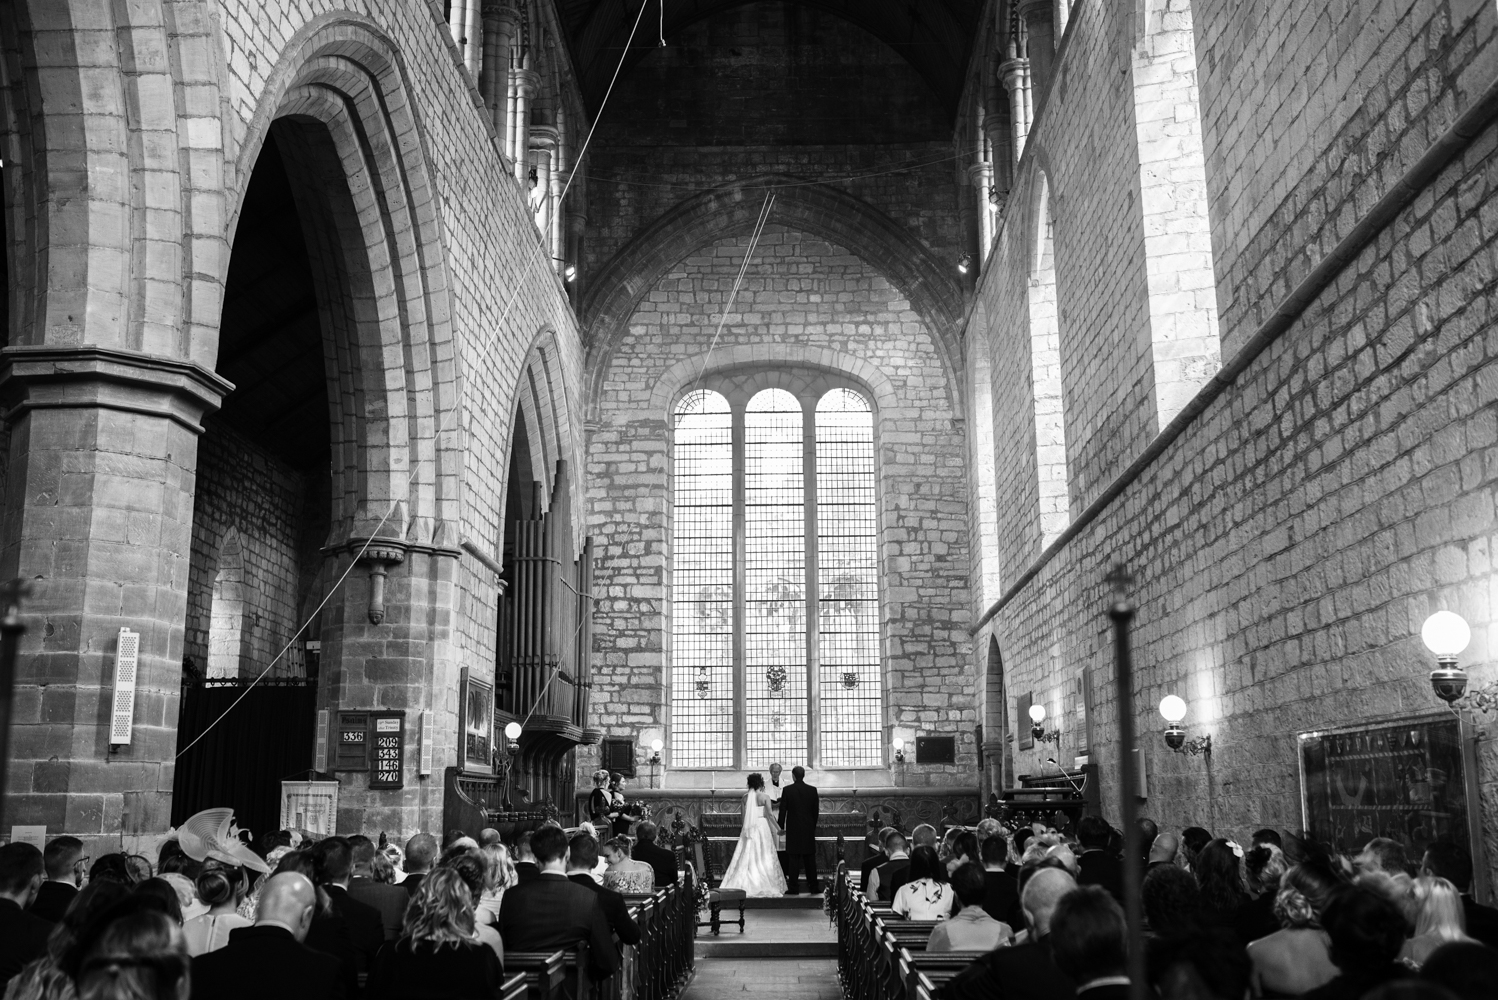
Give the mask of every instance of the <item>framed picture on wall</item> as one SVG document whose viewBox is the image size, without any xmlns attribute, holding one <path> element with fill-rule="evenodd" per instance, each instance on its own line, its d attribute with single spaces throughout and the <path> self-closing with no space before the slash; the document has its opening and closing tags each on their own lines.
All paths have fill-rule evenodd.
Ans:
<svg viewBox="0 0 1498 1000">
<path fill-rule="evenodd" d="M 1490 897 L 1477 791 L 1476 734 L 1456 715 L 1444 712 L 1299 733 L 1298 742 L 1303 823 L 1308 836 L 1332 849 L 1354 855 L 1374 837 L 1388 837 L 1404 844 L 1411 860 L 1418 860 L 1431 842 L 1445 837 L 1468 849 L 1474 861 L 1474 896 L 1485 903 Z"/>
<path fill-rule="evenodd" d="M 461 739 L 459 751 L 459 766 L 462 771 L 492 774 L 494 770 L 493 754 L 494 714 L 494 688 L 492 683 L 476 676 L 465 668 L 461 673 L 459 728 Z"/>
</svg>

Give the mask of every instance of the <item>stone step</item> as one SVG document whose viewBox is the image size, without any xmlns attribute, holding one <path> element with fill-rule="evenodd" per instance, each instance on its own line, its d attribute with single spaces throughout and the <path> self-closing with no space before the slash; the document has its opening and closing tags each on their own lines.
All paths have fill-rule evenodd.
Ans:
<svg viewBox="0 0 1498 1000">
<path fill-rule="evenodd" d="M 736 924 L 731 926 L 725 925 L 718 938 L 714 938 L 708 930 L 700 928 L 695 947 L 695 954 L 700 958 L 758 958 L 777 959 L 800 958 L 835 958 L 837 953 L 837 942 L 807 941 L 788 941 L 780 942 L 749 939 L 735 940 L 739 932 Z"/>
<path fill-rule="evenodd" d="M 758 898 L 752 898 L 745 901 L 745 910 L 811 909 L 816 911 L 823 907 L 823 898 L 820 894 Z"/>
</svg>

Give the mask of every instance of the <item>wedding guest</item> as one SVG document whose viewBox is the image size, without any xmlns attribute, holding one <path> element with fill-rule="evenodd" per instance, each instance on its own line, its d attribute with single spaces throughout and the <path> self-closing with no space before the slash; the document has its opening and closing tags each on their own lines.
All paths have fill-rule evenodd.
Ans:
<svg viewBox="0 0 1498 1000">
<path fill-rule="evenodd" d="M 184 921 L 183 936 L 189 955 L 195 957 L 218 949 L 226 945 L 233 930 L 251 926 L 252 922 L 239 915 L 236 911 L 244 896 L 246 877 L 242 868 L 210 860 L 196 880 L 195 888 L 199 899 L 208 907 L 207 912 Z"/>
<path fill-rule="evenodd" d="M 486 863 L 476 846 L 471 850 L 464 847 L 448 847 L 437 870 L 448 869 L 456 872 L 463 881 L 473 902 L 469 909 L 474 912 L 472 937 L 492 950 L 502 963 L 504 956 L 503 944 L 497 929 L 490 924 L 479 922 L 476 917 L 476 905 L 484 890 L 486 875 Z"/>
<path fill-rule="evenodd" d="M 631 826 L 636 818 L 626 798 L 627 780 L 622 774 L 615 772 L 611 774 L 610 791 L 610 806 L 607 815 L 610 821 L 612 832 L 615 837 L 629 835 Z"/>
<path fill-rule="evenodd" d="M 384 940 L 391 941 L 398 937 L 404 923 L 404 916 L 410 897 L 402 887 L 380 879 L 376 873 L 377 861 L 384 861 L 378 854 L 375 845 L 368 837 L 357 835 L 348 839 L 351 855 L 351 872 L 346 892 L 350 898 L 377 911 L 380 916 Z M 385 860 L 386 871 L 391 870 Z"/>
<path fill-rule="evenodd" d="M 1378 837 L 1369 841 L 1353 861 L 1358 873 L 1382 872 L 1392 876 L 1401 874 L 1408 875 L 1410 867 L 1403 844 L 1390 838 Z"/>
<path fill-rule="evenodd" d="M 1498 995 L 1498 951 L 1478 942 L 1446 944 L 1436 949 L 1426 961 L 1421 970 L 1422 980 L 1443 986 L 1450 990 L 1461 1000 L 1491 1000 Z"/>
<path fill-rule="evenodd" d="M 1076 889 L 1075 879 L 1060 867 L 1045 867 L 1030 872 L 1020 893 L 1027 926 L 1027 940 L 1011 947 L 997 948 L 975 961 L 941 988 L 938 1000 L 1057 1000 L 1074 996 L 1076 984 L 1068 973 L 1057 966 L 1050 938 L 1052 916 L 1061 899 Z"/>
<path fill-rule="evenodd" d="M 1050 936 L 1057 966 L 1066 970 L 1077 983 L 1075 995 L 1079 1000 L 1129 1000 L 1130 982 L 1127 973 L 1127 928 L 1122 909 L 1106 888 L 1100 885 L 1084 885 L 1062 897 L 1056 905 L 1050 924 Z"/>
<path fill-rule="evenodd" d="M 98 915 L 121 902 L 129 895 L 129 888 L 114 882 L 102 881 L 88 885 L 78 893 L 60 921 L 52 928 L 43 954 L 28 964 L 10 982 L 5 991 L 6 1000 L 73 1000 L 76 996 L 71 973 L 64 959 L 72 957 L 75 962 L 78 956 L 72 954 L 83 931 Z"/>
<path fill-rule="evenodd" d="M 1202 827 L 1185 827 L 1180 836 L 1180 847 L 1179 856 L 1185 867 L 1189 870 L 1193 870 L 1196 862 L 1197 855 L 1214 839 L 1210 833 Z"/>
<path fill-rule="evenodd" d="M 947 878 L 945 865 L 941 863 L 934 847 L 923 846 L 915 848 L 910 855 L 909 878 L 896 892 L 892 901 L 892 908 L 896 914 L 910 920 L 944 920 L 952 913 L 956 896 Z"/>
<path fill-rule="evenodd" d="M 985 911 L 982 905 L 987 889 L 984 870 L 976 863 L 964 863 L 951 873 L 951 887 L 962 905 L 960 912 L 936 925 L 928 940 L 926 950 L 930 952 L 961 951 L 988 951 L 1007 943 L 1014 935 L 1009 924 L 996 920 Z"/>
<path fill-rule="evenodd" d="M 86 951 L 75 981 L 77 1000 L 181 1000 L 188 995 L 190 980 L 190 963 L 179 924 L 163 913 L 144 910 L 116 918 L 93 941 Z"/>
<path fill-rule="evenodd" d="M 1243 864 L 1248 890 L 1253 898 L 1240 910 L 1237 929 L 1244 942 L 1258 940 L 1275 932 L 1281 927 L 1274 910 L 1281 879 L 1290 866 L 1282 850 L 1271 844 L 1261 844 L 1248 849 Z"/>
<path fill-rule="evenodd" d="M 947 844 L 950 856 L 945 860 L 949 877 L 958 868 L 965 864 L 981 864 L 981 855 L 977 836 L 971 832 L 955 828 Z"/>
<path fill-rule="evenodd" d="M 1098 816 L 1086 816 L 1078 823 L 1077 832 L 1082 852 L 1078 860 L 1078 885 L 1100 885 L 1116 900 L 1121 900 L 1123 893 L 1123 860 L 1107 850 L 1112 829 L 1106 821 Z"/>
<path fill-rule="evenodd" d="M 1179 839 L 1174 833 L 1164 832 L 1157 836 L 1150 848 L 1147 860 L 1146 871 L 1152 870 L 1157 867 L 1169 865 L 1175 868 L 1180 845 Z"/>
<path fill-rule="evenodd" d="M 616 836 L 603 844 L 603 853 L 609 864 L 604 876 L 603 886 L 621 893 L 641 894 L 653 892 L 655 887 L 655 871 L 651 865 L 632 859 L 633 840 L 627 836 Z"/>
<path fill-rule="evenodd" d="M 46 876 L 30 908 L 33 914 L 54 923 L 61 921 L 69 905 L 79 892 L 80 868 L 86 866 L 88 860 L 83 853 L 83 844 L 79 839 L 69 836 L 60 836 L 47 843 L 43 852 L 44 865 Z"/>
<path fill-rule="evenodd" d="M 1195 932 L 1202 927 L 1200 891 L 1191 873 L 1173 865 L 1160 865 L 1146 874 L 1141 891 L 1142 904 L 1149 932 L 1156 937 L 1175 937 Z"/>
<path fill-rule="evenodd" d="M 438 846 L 436 840 L 430 834 L 420 833 L 410 838 L 406 844 L 404 854 L 404 865 L 405 877 L 400 884 L 407 892 L 409 897 L 416 892 L 422 880 L 430 870 L 438 854 Z"/>
<path fill-rule="evenodd" d="M 1240 859 L 1235 845 L 1224 839 L 1218 838 L 1211 841 L 1198 852 L 1192 866 L 1201 894 L 1203 918 L 1209 923 L 1235 930 L 1240 930 L 1240 912 L 1250 901 L 1243 884 Z"/>
<path fill-rule="evenodd" d="M 1353 885 L 1336 889 L 1321 918 L 1331 941 L 1330 956 L 1339 974 L 1328 983 L 1304 994 L 1303 1000 L 1358 1000 L 1379 985 L 1409 976 L 1409 970 L 1396 961 L 1406 938 L 1407 922 L 1397 907 L 1378 892 L 1363 886 Z"/>
<path fill-rule="evenodd" d="M 1471 856 L 1463 847 L 1449 840 L 1439 840 L 1429 845 L 1422 859 L 1421 874 L 1441 877 L 1452 883 L 1461 895 L 1467 934 L 1479 942 L 1498 949 L 1498 910 L 1475 902 L 1470 892 L 1473 869 Z"/>
<path fill-rule="evenodd" d="M 982 907 L 992 918 L 1013 928 L 1022 926 L 1023 918 L 1016 881 L 1005 869 L 1008 847 L 1006 839 L 1001 834 L 983 840 L 980 852 L 985 881 L 985 894 Z"/>
<path fill-rule="evenodd" d="M 1460 894 L 1452 883 L 1445 879 L 1431 876 L 1423 876 L 1414 880 L 1409 893 L 1410 908 L 1413 912 L 1414 935 L 1404 943 L 1399 956 L 1400 960 L 1412 969 L 1419 970 L 1437 948 L 1448 943 L 1474 941 L 1465 933 L 1465 921 Z"/>
<path fill-rule="evenodd" d="M 659 827 L 654 822 L 644 821 L 638 824 L 636 831 L 638 839 L 632 850 L 632 857 L 636 860 L 650 865 L 655 873 L 654 886 L 658 888 L 676 884 L 678 880 L 677 858 L 673 851 L 659 845 Z"/>
<path fill-rule="evenodd" d="M 503 964 L 492 949 L 475 938 L 474 898 L 468 885 L 454 867 L 440 867 L 428 873 L 412 897 L 402 934 L 394 944 L 382 949 L 369 981 L 369 1000 L 406 1000 L 414 996 L 428 1000 L 461 1000 L 494 996 L 503 976 Z"/>
<path fill-rule="evenodd" d="M 502 905 L 499 929 L 507 947 L 514 951 L 552 951 L 568 948 L 582 941 L 589 942 L 590 963 L 596 980 L 607 978 L 619 967 L 619 957 L 606 916 L 596 894 L 569 881 L 566 874 L 567 836 L 558 827 L 544 827 L 534 833 L 532 844 L 541 872 L 536 878 L 507 890 Z"/>
<path fill-rule="evenodd" d="M 628 945 L 637 945 L 641 939 L 640 929 L 630 915 L 623 894 L 600 885 L 593 879 L 591 873 L 599 858 L 599 847 L 597 839 L 587 833 L 580 833 L 569 839 L 565 870 L 570 881 L 596 893 L 611 928 L 621 943 Z"/>
<path fill-rule="evenodd" d="M 860 865 L 860 890 L 867 895 L 870 895 L 869 883 L 872 872 L 889 858 L 884 849 L 885 842 L 890 834 L 896 832 L 893 827 L 887 826 L 869 834 L 866 841 L 866 856 Z"/>
<path fill-rule="evenodd" d="M 525 831 L 517 834 L 514 846 L 514 866 L 516 874 L 516 884 L 524 884 L 534 879 L 539 875 L 540 869 L 532 849 L 533 831 Z"/>
<path fill-rule="evenodd" d="M 1252 966 L 1251 979 L 1255 996 L 1298 996 L 1324 985 L 1336 977 L 1338 970 L 1330 955 L 1331 940 L 1320 921 L 1333 895 L 1343 884 L 1335 872 L 1323 862 L 1306 861 L 1289 869 L 1282 878 L 1275 904 L 1275 911 L 1283 929 L 1249 944 L 1246 950 Z"/>
<path fill-rule="evenodd" d="M 285 872 L 271 875 L 262 885 L 257 920 L 253 926 L 234 931 L 224 947 L 193 959 L 191 969 L 193 1000 L 347 1000 L 339 958 L 304 945 L 320 898 L 311 881 L 299 873 Z"/>
<path fill-rule="evenodd" d="M 872 898 L 887 902 L 891 901 L 895 892 L 906 879 L 910 863 L 910 856 L 907 851 L 907 841 L 903 834 L 892 828 L 886 828 L 890 831 L 884 842 L 884 852 L 887 859 L 870 873 L 867 895 Z"/>
<path fill-rule="evenodd" d="M 517 877 L 507 849 L 501 841 L 480 848 L 486 866 L 484 891 L 475 909 L 476 920 L 482 925 L 493 925 L 497 922 L 505 891 L 517 883 Z"/>
</svg>

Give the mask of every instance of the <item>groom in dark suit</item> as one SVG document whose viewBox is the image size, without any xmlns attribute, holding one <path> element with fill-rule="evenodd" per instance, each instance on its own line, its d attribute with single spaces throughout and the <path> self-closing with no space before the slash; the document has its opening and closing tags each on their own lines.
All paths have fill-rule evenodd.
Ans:
<svg viewBox="0 0 1498 1000">
<path fill-rule="evenodd" d="M 816 829 L 819 816 L 819 799 L 817 789 L 804 781 L 805 769 L 799 765 L 792 768 L 794 783 L 783 790 L 779 805 L 778 820 L 785 835 L 785 865 L 789 894 L 799 895 L 800 873 L 802 868 L 806 869 L 809 890 L 813 895 L 820 891 L 816 867 Z"/>
</svg>

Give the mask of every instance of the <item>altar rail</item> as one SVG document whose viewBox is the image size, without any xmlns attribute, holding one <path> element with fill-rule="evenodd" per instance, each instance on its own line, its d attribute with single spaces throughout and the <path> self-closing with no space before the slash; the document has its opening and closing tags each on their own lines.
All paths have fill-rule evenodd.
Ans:
<svg viewBox="0 0 1498 1000">
<path fill-rule="evenodd" d="M 986 951 L 960 951 L 926 954 L 926 943 L 937 922 L 907 920 L 897 917 L 886 903 L 870 902 L 859 889 L 846 864 L 837 870 L 834 886 L 838 941 L 837 962 L 844 995 L 849 1000 L 933 1000 L 941 986 Z"/>
<path fill-rule="evenodd" d="M 690 981 L 695 968 L 694 949 L 697 909 L 696 890 L 691 871 L 684 873 L 678 883 L 647 895 L 626 895 L 629 912 L 641 930 L 640 944 L 622 949 L 624 960 L 620 970 L 606 979 L 597 982 L 588 975 L 589 955 L 587 944 L 555 953 L 507 951 L 504 960 L 507 976 L 500 995 L 507 1000 L 584 1000 L 674 1000 Z"/>
</svg>

